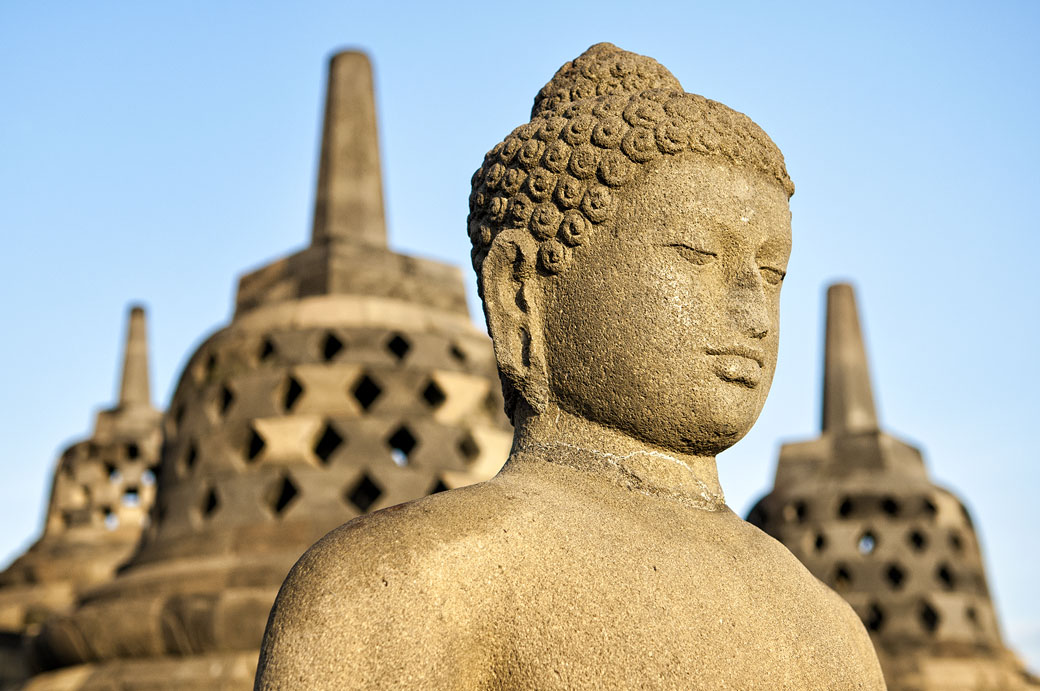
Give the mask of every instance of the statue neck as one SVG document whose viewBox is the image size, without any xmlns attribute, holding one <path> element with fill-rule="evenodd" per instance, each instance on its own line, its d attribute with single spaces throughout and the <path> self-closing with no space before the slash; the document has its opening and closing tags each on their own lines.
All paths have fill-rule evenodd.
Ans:
<svg viewBox="0 0 1040 691">
<path fill-rule="evenodd" d="M 699 456 L 658 449 L 618 431 L 550 406 L 549 410 L 538 414 L 528 409 L 518 415 L 514 441 L 507 469 L 518 469 L 528 462 L 547 462 L 570 467 L 608 481 L 627 491 L 674 500 L 691 507 L 711 511 L 724 509 L 725 500 L 718 478 L 715 456 Z"/>
</svg>

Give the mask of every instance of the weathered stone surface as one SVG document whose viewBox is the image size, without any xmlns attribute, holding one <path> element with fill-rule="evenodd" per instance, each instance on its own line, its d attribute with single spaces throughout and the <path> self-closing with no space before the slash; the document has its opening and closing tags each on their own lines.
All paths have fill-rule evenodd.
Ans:
<svg viewBox="0 0 1040 691">
<path fill-rule="evenodd" d="M 884 689 L 883 678 L 868 636 L 850 607 L 817 580 L 780 544 L 746 523 L 724 505 L 714 457 L 746 434 L 762 409 L 776 363 L 780 288 L 790 250 L 789 182 L 779 150 L 748 117 L 689 93 L 657 62 L 601 43 L 562 68 L 536 99 L 532 118 L 491 151 L 474 177 L 469 226 L 474 260 L 509 412 L 517 428 L 510 460 L 494 479 L 357 518 L 320 540 L 295 566 L 280 591 L 266 633 L 257 680 L 257 689 L 490 688 Z"/>
<path fill-rule="evenodd" d="M 165 438 L 153 521 L 131 563 L 110 583 L 89 592 L 72 615 L 49 623 L 37 641 L 41 650 L 59 670 L 33 678 L 29 689 L 245 689 L 251 686 L 264 627 L 280 583 L 306 547 L 353 516 L 491 477 L 507 457 L 510 435 L 497 385 L 490 341 L 470 322 L 458 269 L 390 252 L 386 246 L 370 66 L 366 57 L 349 51 L 332 57 L 312 246 L 242 277 L 232 323 L 207 339 L 189 360 L 164 419 Z"/>
<path fill-rule="evenodd" d="M 161 414 L 151 405 L 145 315 L 142 307 L 133 307 L 129 312 L 124 361 L 118 405 L 98 413 L 92 437 L 74 444 L 61 454 L 55 473 L 42 536 L 0 575 L 0 635 L 7 660 L 0 660 L 0 687 L 18 675 L 11 671 L 19 667 L 23 676 L 30 668 L 22 640 L 35 634 L 45 619 L 72 607 L 76 597 L 90 587 L 112 579 L 117 567 L 129 558 L 141 534 L 155 494 L 155 469 L 159 458 Z"/>
<path fill-rule="evenodd" d="M 747 519 L 781 541 L 818 577 L 845 597 L 862 619 L 875 643 L 889 688 L 895 691 L 957 691 L 1040 688 L 1003 644 L 987 584 L 979 545 L 968 510 L 951 492 L 930 483 L 920 450 L 880 430 L 872 394 L 868 365 L 852 286 L 838 283 L 828 288 L 822 431 L 820 438 L 782 446 L 773 490 L 751 512 Z"/>
</svg>

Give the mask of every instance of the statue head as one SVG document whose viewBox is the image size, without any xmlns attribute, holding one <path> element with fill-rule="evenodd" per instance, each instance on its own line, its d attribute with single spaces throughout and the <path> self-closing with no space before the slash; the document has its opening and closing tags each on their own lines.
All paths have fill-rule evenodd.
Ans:
<svg viewBox="0 0 1040 691">
<path fill-rule="evenodd" d="M 764 403 L 776 364 L 780 290 L 791 248 L 789 198 L 794 192 L 779 149 L 751 119 L 721 104 L 684 91 L 678 81 L 656 61 L 600 43 L 560 69 L 536 97 L 531 119 L 493 148 L 473 177 L 469 221 L 473 261 L 503 383 L 507 412 L 514 419 L 556 407 L 659 448 L 694 454 L 715 454 L 736 442 L 751 428 Z"/>
</svg>

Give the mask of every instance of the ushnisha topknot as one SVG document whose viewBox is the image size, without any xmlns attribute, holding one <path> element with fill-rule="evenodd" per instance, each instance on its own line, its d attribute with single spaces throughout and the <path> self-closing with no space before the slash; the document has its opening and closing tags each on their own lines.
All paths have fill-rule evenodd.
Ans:
<svg viewBox="0 0 1040 691">
<path fill-rule="evenodd" d="M 586 242 L 614 212 L 617 191 L 636 177 L 640 168 L 661 157 L 689 151 L 727 161 L 732 165 L 754 170 L 773 178 L 790 196 L 795 192 L 780 151 L 764 131 L 743 114 L 702 96 L 684 92 L 678 80 L 655 60 L 600 42 L 561 68 L 535 98 L 531 121 L 517 128 L 491 150 L 473 176 L 468 227 L 473 247 L 471 254 L 479 285 L 483 262 L 495 237 L 505 228 L 527 228 L 540 243 L 538 267 L 551 275 L 566 269 L 573 248 Z"/>
</svg>

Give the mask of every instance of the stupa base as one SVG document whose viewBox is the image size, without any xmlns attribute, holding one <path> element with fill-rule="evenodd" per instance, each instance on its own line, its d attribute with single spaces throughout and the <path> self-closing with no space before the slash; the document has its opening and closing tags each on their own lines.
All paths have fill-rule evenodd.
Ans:
<svg viewBox="0 0 1040 691">
<path fill-rule="evenodd" d="M 257 650 L 186 657 L 171 656 L 120 660 L 107 663 L 82 665 L 57 670 L 36 676 L 24 687 L 25 691 L 109 691 L 116 688 L 125 691 L 247 691 L 252 689 L 258 657 Z"/>
</svg>

